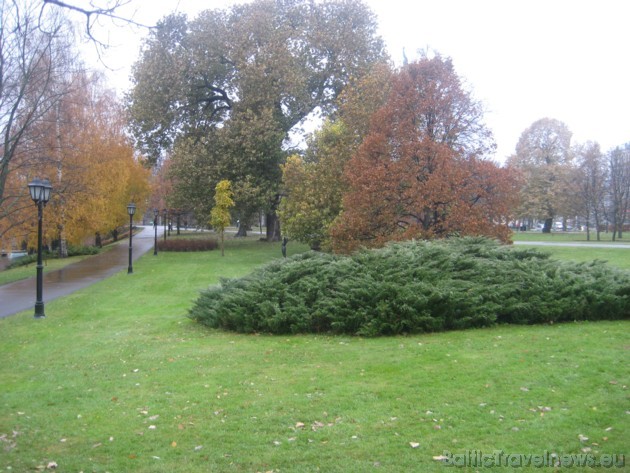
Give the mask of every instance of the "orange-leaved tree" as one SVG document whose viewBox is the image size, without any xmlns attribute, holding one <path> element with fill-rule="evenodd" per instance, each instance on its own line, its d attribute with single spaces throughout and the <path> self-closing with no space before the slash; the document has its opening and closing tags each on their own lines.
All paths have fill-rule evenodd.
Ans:
<svg viewBox="0 0 630 473">
<path fill-rule="evenodd" d="M 495 148 L 492 135 L 482 122 L 483 109 L 464 88 L 450 61 L 438 55 L 432 58 L 425 57 L 402 68 L 393 79 L 392 88 L 386 105 L 373 116 L 370 132 L 346 167 L 348 190 L 343 199 L 343 211 L 331 230 L 334 251 L 348 252 L 360 247 L 379 247 L 389 241 L 416 238 L 435 238 L 462 235 L 483 235 L 506 241 L 511 236 L 507 223 L 516 192 L 510 172 L 483 158 Z"/>
</svg>

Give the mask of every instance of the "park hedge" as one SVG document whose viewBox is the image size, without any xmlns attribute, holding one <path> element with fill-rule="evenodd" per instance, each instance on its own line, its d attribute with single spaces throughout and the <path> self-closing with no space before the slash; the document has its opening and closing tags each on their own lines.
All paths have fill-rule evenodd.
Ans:
<svg viewBox="0 0 630 473">
<path fill-rule="evenodd" d="M 630 317 L 630 273 L 613 268 L 600 261 L 585 263 L 560 262 L 537 250 L 516 248 L 481 238 L 463 238 L 443 241 L 415 241 L 392 244 L 383 249 L 361 251 L 349 256 L 310 252 L 271 262 L 243 278 L 222 280 L 220 284 L 203 292 L 188 313 L 191 318 L 210 327 L 248 333 L 326 333 L 368 336 L 406 334 L 492 326 L 496 324 L 528 324 L 564 322 L 581 320 L 626 319 Z"/>
</svg>

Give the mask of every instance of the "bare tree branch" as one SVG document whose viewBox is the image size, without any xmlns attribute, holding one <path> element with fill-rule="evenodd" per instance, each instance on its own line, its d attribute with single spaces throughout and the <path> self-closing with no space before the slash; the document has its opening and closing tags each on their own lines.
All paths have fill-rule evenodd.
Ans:
<svg viewBox="0 0 630 473">
<path fill-rule="evenodd" d="M 148 30 L 155 27 L 135 21 L 132 17 L 120 15 L 118 12 L 121 8 L 131 4 L 133 0 L 105 0 L 105 5 L 101 6 L 96 5 L 91 0 L 89 9 L 66 1 L 58 0 L 42 0 L 42 13 L 46 5 L 51 5 L 77 13 L 85 17 L 85 24 L 84 33 L 87 38 L 94 43 L 97 54 L 100 62 L 106 66 L 102 58 L 102 51 L 110 47 L 110 44 L 99 39 L 94 32 L 94 27 L 99 18 L 109 18 L 110 20 L 123 22 L 123 23 Z"/>
</svg>

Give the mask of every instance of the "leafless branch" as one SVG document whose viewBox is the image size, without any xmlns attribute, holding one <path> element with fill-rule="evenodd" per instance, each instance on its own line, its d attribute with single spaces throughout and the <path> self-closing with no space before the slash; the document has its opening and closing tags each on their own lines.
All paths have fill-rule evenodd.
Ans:
<svg viewBox="0 0 630 473">
<path fill-rule="evenodd" d="M 108 18 L 115 21 L 119 21 L 136 27 L 150 29 L 154 27 L 140 23 L 131 18 L 118 14 L 120 8 L 130 4 L 133 0 L 111 0 L 107 1 L 105 6 L 100 7 L 96 5 L 91 0 L 89 9 L 69 2 L 61 0 L 43 0 L 42 13 L 46 5 L 52 5 L 78 13 L 85 17 L 85 27 L 84 32 L 86 37 L 94 43 L 100 61 L 102 62 L 101 50 L 107 49 L 110 45 L 97 38 L 93 32 L 94 25 L 99 18 Z"/>
</svg>

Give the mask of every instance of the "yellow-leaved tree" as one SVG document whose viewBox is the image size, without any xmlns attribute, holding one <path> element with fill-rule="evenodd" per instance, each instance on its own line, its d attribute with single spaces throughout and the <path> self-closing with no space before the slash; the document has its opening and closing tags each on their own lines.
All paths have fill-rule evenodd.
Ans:
<svg viewBox="0 0 630 473">
<path fill-rule="evenodd" d="M 29 138 L 14 156 L 15 170 L 7 176 L 5 188 L 10 190 L 11 200 L 1 207 L 0 235 L 4 235 L 3 246 L 11 247 L 24 246 L 34 248 L 36 241 L 36 209 L 28 196 L 25 184 L 35 177 L 49 178 L 53 189 L 50 201 L 46 207 L 44 225 L 44 244 L 58 247 L 60 257 L 68 256 L 68 245 L 86 245 L 96 234 L 117 233 L 118 229 L 128 223 L 127 204 L 134 200 L 138 208 L 137 215 L 141 216 L 150 193 L 149 172 L 135 155 L 133 146 L 125 131 L 125 115 L 113 92 L 106 89 L 98 76 L 90 76 L 81 71 L 65 76 L 68 92 L 43 114 L 41 122 L 31 126 Z"/>
<path fill-rule="evenodd" d="M 220 233 L 221 237 L 221 255 L 224 256 L 224 238 L 225 228 L 230 224 L 231 220 L 230 210 L 234 205 L 233 194 L 230 180 L 222 180 L 216 185 L 215 192 L 215 205 L 212 209 L 210 223 L 214 229 Z"/>
</svg>

